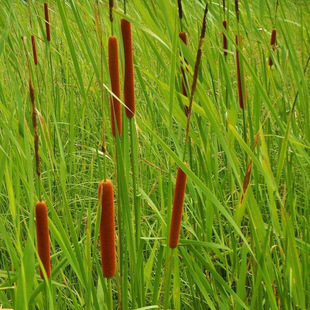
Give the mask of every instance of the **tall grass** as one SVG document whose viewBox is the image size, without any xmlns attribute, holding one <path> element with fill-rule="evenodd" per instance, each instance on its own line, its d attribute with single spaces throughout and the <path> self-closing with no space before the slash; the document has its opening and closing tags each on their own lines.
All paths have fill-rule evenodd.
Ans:
<svg viewBox="0 0 310 310">
<path fill-rule="evenodd" d="M 51 41 L 47 39 L 44 1 L 2 1 L 0 7 L 0 166 L 0 303 L 4 308 L 25 309 L 62 309 L 163 309 L 310 309 L 309 255 L 310 251 L 309 217 L 310 151 L 309 65 L 310 9 L 307 1 L 239 1 L 237 12 L 234 1 L 225 1 L 225 12 L 221 1 L 210 2 L 206 31 L 191 109 L 191 118 L 188 127 L 183 105 L 189 105 L 203 12 L 206 3 L 202 1 L 127 1 L 125 14 L 120 1 L 48 1 Z M 117 95 L 110 82 L 108 37 L 112 35 L 120 42 L 122 35 L 121 18 L 131 23 L 136 114 L 130 120 L 122 113 L 121 137 L 112 136 L 109 97 L 117 99 L 121 111 L 126 112 L 122 81 Z M 115 275 L 108 282 L 102 271 L 100 247 L 100 208 L 97 197 L 97 186 L 100 179 L 113 179 L 115 217 Z M 37 255 L 35 203 L 43 198 L 48 207 L 51 273 L 48 282 L 41 278 L 39 270 L 44 265 Z M 168 247 L 177 166 L 188 176 L 177 251 Z M 37 181 L 31 105 L 29 98 L 29 73 L 35 94 L 35 105 L 41 166 L 40 185 Z M 246 86 L 247 105 L 241 110 L 239 104 L 236 59 L 238 53 Z M 125 49 L 118 44 L 119 82 L 125 79 Z M 182 94 L 182 68 L 189 86 L 187 96 Z M 35 37 L 38 63 L 34 66 L 31 35 Z M 277 30 L 276 45 L 271 45 L 272 28 Z M 235 43 L 235 34 L 243 37 L 243 48 Z M 188 129 L 185 158 L 188 165 L 184 164 L 184 137 Z M 187 45 L 179 37 L 179 31 L 187 34 Z M 223 32 L 227 40 L 227 56 L 223 50 Z M 105 130 L 104 149 L 102 139 L 102 126 Z M 112 34 L 110 18 L 113 12 Z M 182 7 L 182 17 L 180 21 L 180 3 Z M 95 2 L 98 6 L 95 20 Z M 270 55 L 273 66 L 268 65 Z M 222 26 L 225 19 L 228 27 Z"/>
</svg>

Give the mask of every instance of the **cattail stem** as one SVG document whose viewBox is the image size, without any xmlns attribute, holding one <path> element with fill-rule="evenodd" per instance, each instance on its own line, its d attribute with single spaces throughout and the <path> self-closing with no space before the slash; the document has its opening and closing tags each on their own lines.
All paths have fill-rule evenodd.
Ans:
<svg viewBox="0 0 310 310">
<path fill-rule="evenodd" d="M 172 211 L 170 228 L 169 241 L 169 247 L 173 249 L 177 247 L 179 242 L 180 233 L 182 217 L 184 201 L 186 186 L 187 176 L 183 170 L 179 167 L 178 167 L 176 179 L 175 189 L 174 196 Z"/>
<path fill-rule="evenodd" d="M 181 67 L 182 79 L 181 81 L 182 93 L 184 96 L 188 97 L 188 91 L 189 87 L 186 74 L 185 72 L 186 68 L 187 60 L 182 57 Z M 179 32 L 179 37 L 186 46 L 187 44 L 187 37 L 185 32 Z M 189 112 L 189 107 L 186 105 L 184 105 L 184 112 L 187 117 Z M 179 54 L 182 56 L 182 53 Z"/>
<path fill-rule="evenodd" d="M 39 137 L 38 133 L 37 116 L 36 108 L 35 103 L 35 94 L 33 85 L 30 76 L 29 77 L 29 90 L 31 102 L 32 116 L 32 122 L 34 133 L 34 144 L 35 154 L 36 172 L 38 180 L 38 183 L 39 197 L 41 200 L 41 187 L 40 180 L 41 172 L 40 165 L 39 146 Z"/>
<path fill-rule="evenodd" d="M 135 114 L 135 102 L 134 79 L 133 55 L 132 40 L 131 23 L 125 19 L 121 19 L 121 27 L 123 42 L 125 61 L 124 89 L 124 102 L 126 106 L 125 111 L 128 118 L 132 118 Z"/>
<path fill-rule="evenodd" d="M 105 129 L 105 120 L 104 99 L 104 95 L 103 74 L 103 49 L 102 30 L 102 26 L 100 17 L 100 13 L 99 9 L 98 0 L 96 0 L 95 5 L 94 3 L 95 9 L 95 16 L 96 30 L 97 32 L 100 49 L 100 86 L 101 98 L 102 120 L 102 139 L 101 148 L 103 155 L 103 176 L 105 182 L 107 178 L 107 173 L 106 154 L 106 150 Z"/>
<path fill-rule="evenodd" d="M 227 49 L 228 45 L 227 42 L 228 44 L 227 38 L 225 32 L 223 32 L 223 44 L 224 56 L 227 56 Z M 227 22 L 225 19 L 223 22 L 223 26 L 226 32 L 227 28 Z"/>
<path fill-rule="evenodd" d="M 50 243 L 49 238 L 48 219 L 47 206 L 45 201 L 40 201 L 35 204 L 36 221 L 36 225 L 37 245 L 38 253 L 46 274 L 47 278 L 50 278 L 51 273 L 50 254 Z M 40 266 L 40 275 L 43 280 L 44 278 L 44 272 Z"/>
<path fill-rule="evenodd" d="M 46 38 L 49 43 L 51 41 L 50 28 L 49 14 L 48 7 L 48 3 L 46 2 L 44 2 L 44 8 L 45 18 L 46 34 Z"/>
<path fill-rule="evenodd" d="M 109 310 L 113 310 L 113 300 L 112 285 L 112 279 L 110 278 L 107 279 L 108 283 L 108 292 L 109 296 L 108 301 L 108 308 Z"/>
<path fill-rule="evenodd" d="M 34 35 L 31 36 L 32 47 L 34 62 L 35 65 L 39 64 L 38 63 L 37 53 L 35 39 Z"/>
<path fill-rule="evenodd" d="M 116 267 L 115 246 L 115 239 L 114 216 L 114 203 L 113 186 L 112 181 L 108 179 L 105 181 L 101 181 L 98 188 L 98 198 L 101 205 L 100 235 L 101 257 L 101 262 L 103 274 L 106 278 L 110 278 L 114 276 Z"/>
<path fill-rule="evenodd" d="M 187 120 L 186 131 L 185 136 L 185 140 L 184 145 L 185 143 L 184 151 L 183 160 L 185 160 L 186 152 L 186 146 L 188 139 L 189 135 L 190 123 L 192 113 L 192 109 L 194 94 L 196 90 L 199 69 L 201 60 L 202 52 L 202 46 L 206 31 L 206 18 L 208 11 L 208 3 L 206 3 L 202 24 L 199 43 L 197 52 L 196 57 L 194 72 L 192 85 L 191 88 L 191 92 L 189 102 L 189 110 Z"/>
<path fill-rule="evenodd" d="M 108 43 L 108 52 L 109 70 L 111 85 L 113 96 L 110 96 L 111 119 L 112 129 L 112 133 L 115 138 L 117 132 L 119 137 L 121 136 L 122 128 L 121 109 L 121 105 L 119 100 L 120 96 L 119 68 L 118 53 L 118 44 L 117 37 L 110 35 Z M 116 125 L 115 123 L 116 120 Z"/>
<path fill-rule="evenodd" d="M 238 24 L 239 22 L 240 15 L 238 14 L 240 14 L 239 11 L 239 1 L 237 0 L 235 0 L 235 11 Z"/>
<path fill-rule="evenodd" d="M 247 104 L 246 93 L 246 88 L 244 72 L 243 72 L 240 60 L 239 49 L 241 53 L 242 52 L 243 44 L 242 37 L 243 36 L 239 35 L 240 40 L 238 39 L 238 35 L 235 36 L 236 50 L 236 59 L 237 75 L 238 91 L 239 105 L 241 109 L 245 108 Z"/>
<path fill-rule="evenodd" d="M 109 0 L 109 17 L 111 25 L 111 33 L 113 36 L 113 10 L 114 2 L 113 0 Z"/>
</svg>

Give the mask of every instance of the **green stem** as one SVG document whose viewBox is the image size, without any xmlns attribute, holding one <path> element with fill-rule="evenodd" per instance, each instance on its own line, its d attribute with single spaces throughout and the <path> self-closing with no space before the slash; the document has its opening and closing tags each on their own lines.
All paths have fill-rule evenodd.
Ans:
<svg viewBox="0 0 310 310">
<path fill-rule="evenodd" d="M 112 286 L 112 279 L 110 278 L 106 281 L 108 281 L 108 307 L 109 310 L 113 310 L 113 301 Z"/>
<path fill-rule="evenodd" d="M 167 310 L 169 307 L 170 288 L 171 280 L 172 268 L 173 254 L 177 252 L 176 248 L 174 249 L 172 249 L 166 266 L 166 270 L 164 282 L 164 291 L 165 289 L 164 298 L 164 309 Z"/>
</svg>

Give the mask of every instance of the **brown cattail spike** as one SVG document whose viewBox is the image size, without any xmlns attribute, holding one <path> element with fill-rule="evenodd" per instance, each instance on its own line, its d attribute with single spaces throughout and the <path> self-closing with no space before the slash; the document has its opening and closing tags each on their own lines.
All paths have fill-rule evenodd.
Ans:
<svg viewBox="0 0 310 310">
<path fill-rule="evenodd" d="M 169 241 L 169 247 L 171 248 L 175 248 L 178 246 L 180 234 L 181 224 L 183 209 L 185 192 L 186 188 L 186 184 L 187 176 L 179 166 L 177 173 L 175 188 L 173 204 L 172 211 L 170 228 Z"/>
<path fill-rule="evenodd" d="M 223 31 L 223 44 L 224 56 L 227 56 L 227 47 L 228 47 L 226 34 Z M 227 22 L 225 19 L 223 22 L 223 26 L 226 31 L 227 29 Z"/>
<path fill-rule="evenodd" d="M 50 41 L 51 40 L 50 29 L 49 17 L 48 4 L 47 2 L 44 2 L 44 8 L 45 18 L 46 34 L 47 41 Z"/>
<path fill-rule="evenodd" d="M 124 88 L 124 102 L 126 106 L 125 112 L 128 118 L 132 118 L 135 114 L 135 103 L 134 80 L 134 76 L 133 57 L 132 40 L 131 23 L 125 19 L 121 19 L 121 28 L 123 40 L 124 53 L 125 59 L 125 65 Z"/>
<path fill-rule="evenodd" d="M 112 129 L 112 133 L 115 138 L 116 132 L 115 119 L 116 119 L 118 134 L 120 137 L 122 129 L 121 109 L 121 105 L 119 100 L 120 96 L 119 68 L 118 53 L 118 44 L 117 37 L 113 36 L 110 36 L 108 42 L 108 53 L 109 69 L 111 85 L 112 91 L 114 95 L 113 97 L 110 97 L 111 119 Z"/>
<path fill-rule="evenodd" d="M 41 261 L 44 267 L 47 277 L 49 278 L 51 274 L 50 253 L 49 228 L 48 230 L 48 219 L 47 206 L 44 200 L 36 203 L 35 207 L 36 219 L 36 227 L 37 245 L 38 253 Z M 43 273 L 40 267 L 40 275 L 42 279 L 44 278 Z"/>
<path fill-rule="evenodd" d="M 236 50 L 236 60 L 237 72 L 238 92 L 239 105 L 241 109 L 244 109 L 246 106 L 246 86 L 245 81 L 244 72 L 241 72 L 241 68 L 240 57 L 238 48 L 239 48 L 241 52 L 243 46 L 242 37 L 240 34 L 239 38 L 240 36 L 240 41 L 239 43 L 238 36 L 238 35 L 235 36 Z"/>
<path fill-rule="evenodd" d="M 184 67 L 182 63 L 181 62 L 181 67 L 182 79 L 181 83 L 182 89 L 182 94 L 187 97 L 187 88 L 188 90 L 186 76 L 183 66 Z M 179 37 L 186 46 L 187 44 L 187 37 L 185 32 L 179 32 Z M 184 105 L 184 111 L 186 116 L 188 116 L 189 110 L 188 106 L 186 105 Z M 185 64 L 187 64 L 186 58 L 185 60 L 184 58 Z"/>
<path fill-rule="evenodd" d="M 98 198 L 101 205 L 100 237 L 101 255 L 101 259 L 103 274 L 106 278 L 112 278 L 115 274 L 116 265 L 115 246 L 115 238 L 114 215 L 114 207 L 113 186 L 110 180 L 101 181 L 98 188 Z"/>
<path fill-rule="evenodd" d="M 31 37 L 32 44 L 32 48 L 34 60 L 34 64 L 37 65 L 38 63 L 37 54 L 36 47 L 35 38 L 33 34 Z"/>
<path fill-rule="evenodd" d="M 273 29 L 272 32 L 270 44 L 272 48 L 273 51 L 275 51 L 276 43 L 277 32 L 276 29 Z M 273 65 L 273 61 L 270 55 L 268 62 L 268 65 L 271 66 Z"/>
</svg>

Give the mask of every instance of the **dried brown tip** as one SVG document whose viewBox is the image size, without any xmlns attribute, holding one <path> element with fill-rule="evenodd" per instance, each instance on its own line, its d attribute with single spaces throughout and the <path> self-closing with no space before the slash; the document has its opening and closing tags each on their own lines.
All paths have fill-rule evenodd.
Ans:
<svg viewBox="0 0 310 310">
<path fill-rule="evenodd" d="M 49 14 L 48 7 L 48 3 L 46 2 L 44 2 L 44 8 L 45 18 L 46 34 L 47 41 L 50 41 L 51 40 L 50 29 Z"/>
<path fill-rule="evenodd" d="M 33 34 L 31 37 L 32 44 L 32 48 L 34 60 L 34 64 L 37 65 L 38 63 L 37 53 L 36 48 L 35 38 Z"/>
<path fill-rule="evenodd" d="M 275 29 L 273 29 L 272 32 L 270 44 L 272 46 L 272 50 L 275 51 L 276 41 L 277 34 L 277 30 Z M 271 57 L 272 56 L 269 56 L 268 63 L 269 66 L 272 66 L 273 65 L 273 61 Z"/>
<path fill-rule="evenodd" d="M 241 51 L 243 46 L 242 36 L 240 34 L 240 41 L 239 43 L 238 36 L 238 35 L 235 36 L 236 50 L 236 59 L 237 73 L 238 93 L 239 105 L 241 109 L 244 109 L 246 106 L 246 89 L 244 71 L 242 74 L 241 72 L 241 68 L 239 52 L 238 47 L 239 47 Z"/>
<path fill-rule="evenodd" d="M 223 31 L 223 44 L 224 56 L 227 56 L 227 47 L 228 47 L 226 34 Z M 225 19 L 223 22 L 223 26 L 225 29 L 226 31 L 227 29 L 227 22 Z"/>
</svg>

